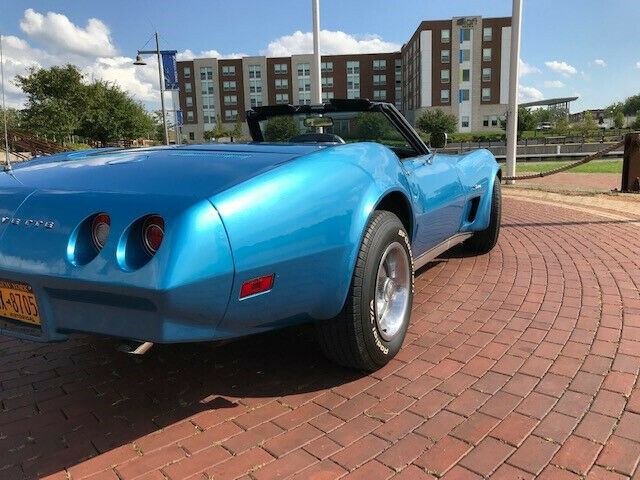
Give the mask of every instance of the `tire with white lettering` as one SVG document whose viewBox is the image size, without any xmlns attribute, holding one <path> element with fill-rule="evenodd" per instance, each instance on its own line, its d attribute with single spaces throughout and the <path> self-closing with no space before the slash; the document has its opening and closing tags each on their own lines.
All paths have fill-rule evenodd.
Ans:
<svg viewBox="0 0 640 480">
<path fill-rule="evenodd" d="M 502 202 L 501 201 L 501 186 L 500 179 L 496 177 L 494 183 L 492 194 L 489 226 L 484 230 L 475 232 L 472 237 L 464 242 L 464 246 L 469 250 L 475 253 L 482 254 L 487 253 L 492 250 L 497 243 L 500 231 Z"/>
<path fill-rule="evenodd" d="M 377 370 L 389 362 L 401 348 L 409 325 L 414 285 L 412 254 L 408 235 L 403 225 L 395 214 L 385 211 L 374 211 L 366 230 L 359 251 L 349 291 L 342 312 L 334 319 L 317 322 L 316 328 L 319 344 L 327 357 L 344 366 L 370 371 Z"/>
</svg>

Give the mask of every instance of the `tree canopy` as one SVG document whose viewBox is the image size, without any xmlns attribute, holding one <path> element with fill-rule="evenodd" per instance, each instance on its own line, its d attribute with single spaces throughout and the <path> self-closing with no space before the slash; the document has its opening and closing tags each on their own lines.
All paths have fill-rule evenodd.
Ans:
<svg viewBox="0 0 640 480">
<path fill-rule="evenodd" d="M 381 113 L 375 112 L 360 112 L 355 119 L 355 134 L 358 140 L 372 140 L 376 141 L 385 137 L 390 131 L 389 125 L 387 119 Z"/>
<path fill-rule="evenodd" d="M 266 122 L 263 132 L 263 134 L 265 141 L 274 142 L 287 142 L 291 137 L 300 133 L 300 129 L 299 125 L 294 117 L 285 115 L 283 116 L 276 116 L 269 118 Z"/>
<path fill-rule="evenodd" d="M 143 106 L 113 83 L 96 80 L 87 82 L 77 67 L 70 65 L 62 67 L 55 66 L 48 69 L 31 68 L 28 75 L 16 77 L 16 83 L 27 96 L 26 108 L 22 112 L 22 126 L 32 132 L 59 141 L 72 134 L 79 135 L 104 144 L 126 138 L 130 139 L 142 137 L 151 134 L 155 127 L 154 119 L 146 112 Z"/>
<path fill-rule="evenodd" d="M 458 121 L 455 115 L 446 113 L 440 109 L 433 109 L 425 111 L 421 114 L 416 123 L 418 129 L 426 133 L 454 133 L 457 128 Z"/>
</svg>

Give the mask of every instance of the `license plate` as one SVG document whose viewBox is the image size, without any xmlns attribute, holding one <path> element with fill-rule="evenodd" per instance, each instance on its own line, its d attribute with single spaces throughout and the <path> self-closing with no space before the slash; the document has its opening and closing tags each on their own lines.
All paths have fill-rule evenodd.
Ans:
<svg viewBox="0 0 640 480">
<path fill-rule="evenodd" d="M 0 317 L 3 317 L 35 325 L 40 325 L 41 321 L 36 299 L 31 287 L 27 284 L 23 283 L 0 280 Z"/>
</svg>

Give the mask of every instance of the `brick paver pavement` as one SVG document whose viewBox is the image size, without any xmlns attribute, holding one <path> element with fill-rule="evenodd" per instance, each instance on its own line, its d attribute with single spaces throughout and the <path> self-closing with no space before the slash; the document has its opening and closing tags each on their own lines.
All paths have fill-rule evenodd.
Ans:
<svg viewBox="0 0 640 480">
<path fill-rule="evenodd" d="M 112 339 L 78 337 L 64 344 L 42 345 L 0 338 L 0 479 L 47 476 L 56 479 L 277 479 L 434 479 L 533 479 L 622 479 L 640 475 L 640 390 L 637 383 L 640 364 L 640 224 L 611 220 L 595 215 L 507 198 L 499 246 L 487 256 L 465 257 L 459 250 L 418 272 L 412 322 L 404 349 L 388 366 L 369 376 L 339 368 L 323 359 L 308 331 L 300 328 L 258 336 L 222 346 L 200 345 L 156 346 L 146 357 L 138 358 L 116 353 Z"/>
</svg>

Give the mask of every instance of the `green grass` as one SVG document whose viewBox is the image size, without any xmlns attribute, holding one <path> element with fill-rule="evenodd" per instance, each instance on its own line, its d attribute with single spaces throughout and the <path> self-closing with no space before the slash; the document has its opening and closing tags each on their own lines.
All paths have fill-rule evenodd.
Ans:
<svg viewBox="0 0 640 480">
<path fill-rule="evenodd" d="M 569 170 L 566 172 L 587 173 L 622 173 L 623 160 L 601 160 L 599 161 L 593 161 Z M 545 172 L 571 163 L 573 162 L 518 162 L 516 168 L 518 172 Z"/>
</svg>

